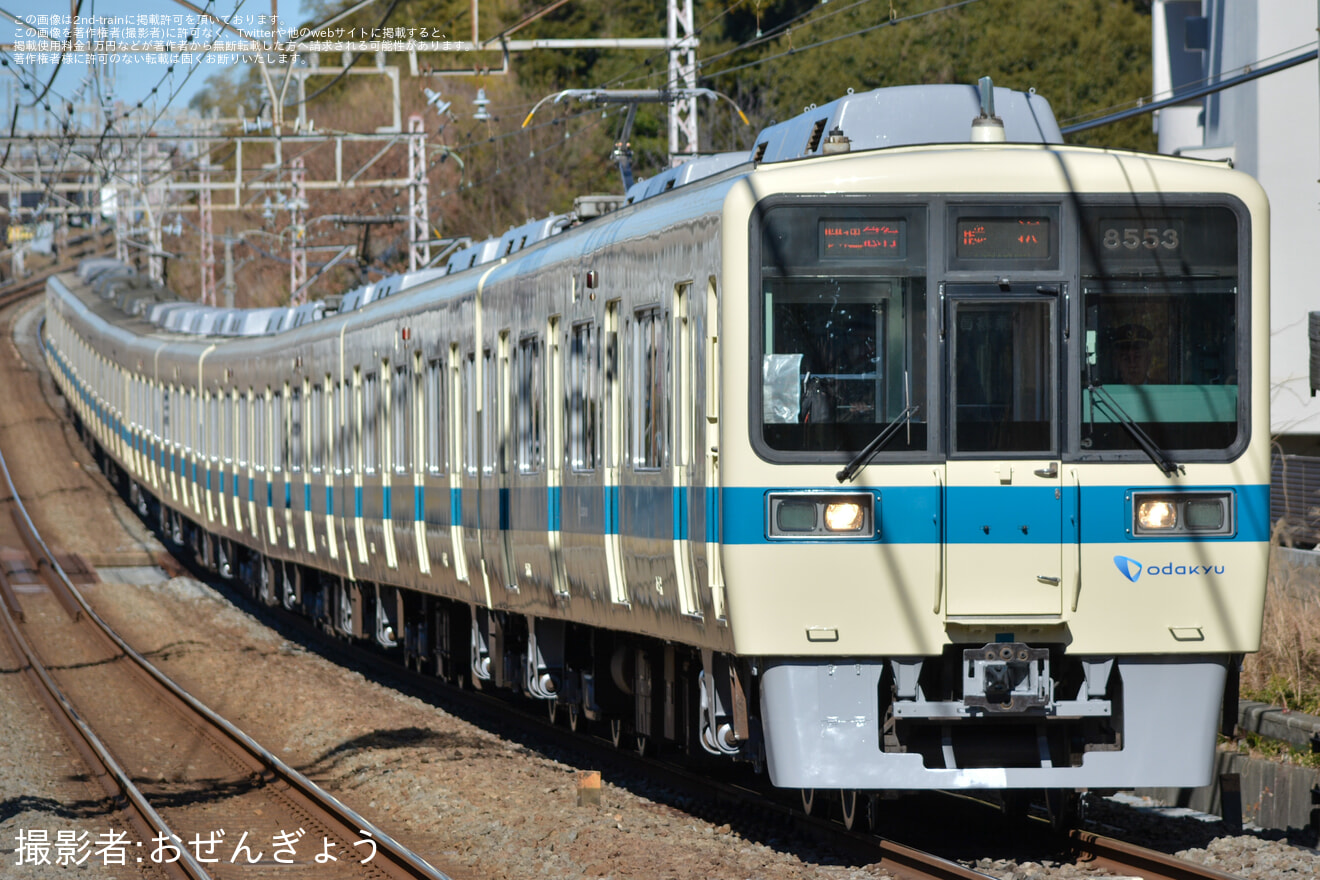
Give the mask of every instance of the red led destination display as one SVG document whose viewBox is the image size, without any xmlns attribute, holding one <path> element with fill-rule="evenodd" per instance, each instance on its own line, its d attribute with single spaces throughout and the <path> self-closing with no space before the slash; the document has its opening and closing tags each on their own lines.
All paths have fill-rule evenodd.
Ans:
<svg viewBox="0 0 1320 880">
<path fill-rule="evenodd" d="M 902 259 L 906 257 L 906 219 L 822 219 L 819 224 L 819 254 L 821 260 L 842 261 L 864 263 Z"/>
<path fill-rule="evenodd" d="M 1051 220 L 1047 217 L 993 217 L 989 218 L 959 218 L 956 223 L 956 257 L 961 260 L 1044 260 L 1050 258 Z"/>
</svg>

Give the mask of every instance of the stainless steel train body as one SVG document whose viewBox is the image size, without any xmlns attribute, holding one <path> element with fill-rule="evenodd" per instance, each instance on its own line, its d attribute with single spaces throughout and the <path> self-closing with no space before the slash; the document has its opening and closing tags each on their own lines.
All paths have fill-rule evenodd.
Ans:
<svg viewBox="0 0 1320 880">
<path fill-rule="evenodd" d="M 806 789 L 1115 788 L 1206 783 L 1222 705 L 1235 694 L 1236 659 L 1258 647 L 1268 545 L 1268 209 L 1257 183 L 1221 164 L 1063 146 L 1040 98 L 997 90 L 1009 142 L 966 143 L 977 97 L 961 87 L 921 87 L 853 95 L 764 132 L 747 162 L 719 158 L 708 177 L 658 178 L 620 210 L 499 255 L 472 248 L 485 262 L 269 338 L 186 338 L 116 312 L 71 276 L 51 281 L 47 300 L 51 364 L 80 421 L 133 497 L 209 564 L 349 635 L 374 639 L 439 674 L 519 690 L 627 736 L 764 763 L 775 785 Z"/>
</svg>

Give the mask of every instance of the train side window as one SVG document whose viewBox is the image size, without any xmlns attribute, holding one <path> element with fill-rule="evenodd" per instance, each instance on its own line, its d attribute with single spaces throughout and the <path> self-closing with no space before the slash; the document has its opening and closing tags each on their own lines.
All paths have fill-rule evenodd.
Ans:
<svg viewBox="0 0 1320 880">
<path fill-rule="evenodd" d="M 323 385 L 319 382 L 311 387 L 310 400 L 310 410 L 308 416 L 309 470 L 314 473 L 321 473 L 324 469 L 325 453 L 325 418 Z"/>
<path fill-rule="evenodd" d="M 410 469 L 416 473 L 422 473 L 425 467 L 426 443 L 424 433 L 428 410 L 424 388 L 425 376 L 424 362 L 420 352 L 415 352 L 411 372 L 409 418 Z"/>
<path fill-rule="evenodd" d="M 247 468 L 251 462 L 250 403 L 251 391 L 247 393 L 236 393 L 235 401 L 238 425 L 238 456 L 240 466 Z"/>
<path fill-rule="evenodd" d="M 303 445 L 304 441 L 303 422 L 303 392 L 300 382 L 289 389 L 289 433 L 288 442 L 289 468 L 291 472 L 301 472 L 303 467 Z"/>
<path fill-rule="evenodd" d="M 289 436 L 287 418 L 287 413 L 284 403 L 287 396 L 282 390 L 278 389 L 272 393 L 271 420 L 271 471 L 280 472 L 288 469 L 289 461 Z"/>
<path fill-rule="evenodd" d="M 437 358 L 429 361 L 426 368 L 423 407 L 424 415 L 426 454 L 426 463 L 428 472 L 433 475 L 442 475 L 445 469 L 445 453 L 446 427 L 444 401 L 445 383 L 444 365 L 441 359 Z"/>
<path fill-rule="evenodd" d="M 597 467 L 598 445 L 599 381 L 600 366 L 597 330 L 592 322 L 573 325 L 570 349 L 570 419 L 570 463 L 574 471 L 592 471 Z"/>
<path fill-rule="evenodd" d="M 512 391 L 511 362 L 513 354 L 511 350 L 510 335 L 508 329 L 499 333 L 498 357 L 496 361 L 497 371 L 494 384 L 494 397 L 490 411 L 492 415 L 494 430 L 490 438 L 490 450 L 493 454 L 493 461 L 499 473 L 504 474 L 509 471 L 513 454 L 511 447 L 513 437 L 511 395 Z"/>
<path fill-rule="evenodd" d="M 484 349 L 483 354 L 483 376 L 482 451 L 481 465 L 483 473 L 490 474 L 495 472 L 499 435 L 499 377 L 496 372 L 497 366 L 495 357 L 490 349 Z"/>
<path fill-rule="evenodd" d="M 361 439 L 361 453 L 363 474 L 375 474 L 379 468 L 378 445 L 380 412 L 379 375 L 374 371 L 362 377 L 360 403 Z"/>
<path fill-rule="evenodd" d="M 182 427 L 182 439 L 185 453 L 190 456 L 199 452 L 200 440 L 197 430 L 198 423 L 196 401 L 196 393 L 191 389 L 182 389 L 180 393 L 183 399 L 185 416 Z"/>
<path fill-rule="evenodd" d="M 354 392 L 353 391 L 353 379 L 346 377 L 339 388 L 335 403 L 335 418 L 338 441 L 336 445 L 336 460 L 339 474 L 351 474 L 356 465 L 354 438 L 355 425 L 353 411 Z"/>
<path fill-rule="evenodd" d="M 167 445 L 173 441 L 173 435 L 170 412 L 172 388 L 167 386 L 161 389 L 159 396 L 160 406 L 157 413 L 157 433 L 161 443 Z"/>
<path fill-rule="evenodd" d="M 412 468 L 411 451 L 413 427 L 412 420 L 412 379 L 406 364 L 396 367 L 393 385 L 393 408 L 391 424 L 393 447 L 393 469 L 396 474 L 408 474 Z"/>
<path fill-rule="evenodd" d="M 463 444 L 463 462 L 468 475 L 476 476 L 478 465 L 475 373 L 475 353 L 469 353 L 463 362 L 461 384 L 463 422 L 462 426 Z"/>
<path fill-rule="evenodd" d="M 222 436 L 221 440 L 223 461 L 227 465 L 232 464 L 234 459 L 234 450 L 235 440 L 234 436 L 235 426 L 234 414 L 237 398 L 237 392 L 231 389 L 223 395 L 221 404 L 222 418 Z"/>
<path fill-rule="evenodd" d="M 516 425 L 518 468 L 521 473 L 534 473 L 540 471 L 543 461 L 543 416 L 544 384 L 540 337 L 530 336 L 521 340 L 518 348 L 516 368 Z"/>
<path fill-rule="evenodd" d="M 252 402 L 253 417 L 252 422 L 253 442 L 252 457 L 254 468 L 259 471 L 264 471 L 267 463 L 269 438 L 266 429 L 269 390 L 265 392 L 258 391 L 253 395 Z"/>
<path fill-rule="evenodd" d="M 631 458 L 634 470 L 658 470 L 665 464 L 668 450 L 666 415 L 666 389 L 668 385 L 665 338 L 667 326 L 659 306 L 635 311 L 632 333 L 631 353 L 632 357 L 631 432 Z"/>
<path fill-rule="evenodd" d="M 339 449 L 341 441 L 337 434 L 339 422 L 336 409 L 338 398 L 336 385 L 331 374 L 326 374 L 324 384 L 325 394 L 324 417 L 325 421 L 324 430 L 325 442 L 323 446 L 323 467 L 328 474 L 332 468 L 341 468 L 339 457 Z"/>
<path fill-rule="evenodd" d="M 207 406 L 206 428 L 208 435 L 208 457 L 213 463 L 220 461 L 222 449 L 221 438 L 222 434 L 221 403 L 221 398 L 219 394 L 212 394 L 208 392 L 206 396 Z"/>
</svg>

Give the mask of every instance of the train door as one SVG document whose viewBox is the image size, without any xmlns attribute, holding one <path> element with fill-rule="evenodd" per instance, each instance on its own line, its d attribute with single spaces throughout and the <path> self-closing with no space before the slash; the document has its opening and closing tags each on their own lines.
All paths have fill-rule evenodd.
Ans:
<svg viewBox="0 0 1320 880">
<path fill-rule="evenodd" d="M 718 292 L 713 276 L 707 284 L 705 315 L 705 349 L 704 438 L 702 445 L 705 466 L 704 483 L 706 498 L 704 514 L 707 583 L 711 593 L 715 619 L 725 619 L 725 600 L 720 547 L 720 417 L 721 385 L 719 323 L 720 310 Z"/>
<path fill-rule="evenodd" d="M 944 547 L 945 559 L 946 614 L 951 617 L 990 615 L 1058 615 L 1061 611 L 1062 541 L 1062 488 L 1059 463 L 1059 406 L 1058 297 L 1034 285 L 1021 292 L 996 285 L 948 285 L 941 290 L 945 298 L 945 347 L 948 412 Z"/>
<path fill-rule="evenodd" d="M 436 421 L 431 411 L 438 403 L 438 399 L 428 399 L 427 390 L 435 384 L 435 374 L 439 374 L 439 363 L 434 361 L 426 362 L 420 351 L 414 352 L 408 425 L 412 463 L 413 503 L 412 527 L 418 570 L 422 575 L 430 575 L 431 569 L 426 530 L 428 518 L 427 506 L 434 503 L 427 495 L 426 477 L 438 460 L 427 440 L 436 436 Z"/>
<path fill-rule="evenodd" d="M 693 549 L 690 538 L 690 514 L 696 500 L 689 491 L 693 481 L 690 471 L 692 463 L 693 406 L 695 373 L 693 353 L 692 324 L 689 313 L 692 284 L 688 282 L 675 286 L 671 316 L 670 384 L 671 412 L 673 507 L 672 512 L 675 574 L 682 613 L 686 615 L 699 615 L 702 610 L 695 587 Z"/>
<path fill-rule="evenodd" d="M 512 364 L 512 343 L 509 331 L 505 330 L 499 334 L 494 387 L 495 396 L 488 411 L 493 429 L 491 452 L 494 466 L 494 479 L 488 488 L 494 491 L 487 496 L 492 503 L 486 514 L 495 513 L 495 519 L 483 524 L 483 531 L 489 528 L 489 534 L 498 536 L 498 557 L 494 560 L 499 567 L 497 582 L 512 590 L 517 590 L 517 578 L 513 562 L 513 541 L 511 530 L 510 492 L 511 488 L 510 463 L 512 456 L 511 444 Z"/>
<path fill-rule="evenodd" d="M 202 439 L 202 459 L 205 475 L 203 492 L 205 513 L 205 521 L 212 525 L 217 519 L 214 490 L 217 484 L 219 463 L 219 413 L 217 399 L 210 391 L 202 391 L 202 405 L 204 414 L 200 419 L 199 429 Z"/>
<path fill-rule="evenodd" d="M 469 408 L 471 393 L 468 383 L 471 372 L 469 359 L 462 358 L 458 346 L 451 344 L 449 362 L 450 391 L 446 410 L 449 445 L 448 471 L 449 475 L 450 545 L 453 554 L 455 578 L 461 582 L 469 582 L 467 553 L 465 547 L 463 498 L 463 483 L 469 458 L 467 436 L 472 420 Z"/>
<path fill-rule="evenodd" d="M 306 552 L 314 555 L 317 551 L 317 522 L 323 523 L 326 510 L 324 488 L 327 480 L 325 432 L 325 384 L 318 382 L 306 386 L 305 432 L 306 452 L 304 479 L 303 515 Z"/>
<path fill-rule="evenodd" d="M 551 316 L 548 321 L 547 330 L 546 376 L 545 380 L 546 394 L 547 443 L 545 451 L 547 511 L 547 545 L 549 549 L 552 587 L 555 595 L 566 595 L 569 589 L 563 549 L 562 528 L 563 490 L 563 467 L 565 456 L 564 424 L 567 413 L 564 386 L 564 365 L 559 316 Z"/>
<path fill-rule="evenodd" d="M 604 390 L 605 462 L 603 486 L 603 518 L 607 574 L 613 602 L 625 604 L 629 601 L 624 574 L 622 546 L 619 524 L 620 478 L 624 442 L 623 427 L 619 317 L 620 301 L 614 300 L 606 304 L 604 335 Z"/>
<path fill-rule="evenodd" d="M 483 597 L 488 608 L 492 603 L 489 567 L 486 563 L 483 531 L 487 517 L 485 510 L 488 504 L 484 489 L 493 478 L 493 458 L 489 458 L 490 433 L 494 431 L 494 421 L 484 389 L 494 382 L 491 349 L 484 348 L 477 352 L 468 352 L 463 363 L 462 389 L 463 393 L 464 501 L 462 513 L 463 535 L 463 551 L 466 555 L 469 570 L 481 578 L 480 586 L 474 592 Z"/>
</svg>

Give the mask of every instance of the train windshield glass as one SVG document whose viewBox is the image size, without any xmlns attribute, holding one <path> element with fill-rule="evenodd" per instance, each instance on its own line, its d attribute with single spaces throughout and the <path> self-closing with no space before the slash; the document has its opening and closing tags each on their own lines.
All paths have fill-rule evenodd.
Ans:
<svg viewBox="0 0 1320 880">
<path fill-rule="evenodd" d="M 1240 311 L 1237 220 L 1232 211 L 1221 207 L 1169 208 L 1139 211 L 1131 206 L 1087 209 L 1082 220 L 1089 247 L 1083 247 L 1083 294 L 1085 314 L 1081 444 L 1083 451 L 1134 450 L 1139 445 L 1123 422 L 1129 418 L 1159 446 L 1171 450 L 1228 449 L 1238 440 L 1242 421 L 1239 382 L 1245 383 L 1245 321 L 1239 321 Z M 1119 411 L 1105 405 L 1104 396 L 1112 398 Z"/>
<path fill-rule="evenodd" d="M 912 209 L 795 207 L 774 208 L 766 213 L 761 241 L 760 334 L 762 441 L 768 449 L 783 453 L 856 453 L 911 404 L 919 406 L 914 415 L 881 449 L 878 456 L 926 449 L 925 378 L 926 293 L 923 214 Z"/>
</svg>

